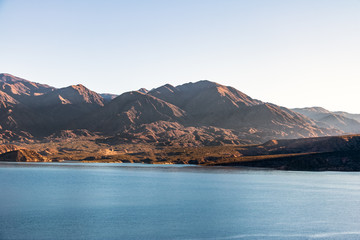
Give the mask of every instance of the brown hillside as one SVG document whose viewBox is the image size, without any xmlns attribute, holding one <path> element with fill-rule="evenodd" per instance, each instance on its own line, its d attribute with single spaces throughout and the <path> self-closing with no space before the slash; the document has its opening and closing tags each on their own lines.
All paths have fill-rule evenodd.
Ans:
<svg viewBox="0 0 360 240">
<path fill-rule="evenodd" d="M 132 92 L 124 93 L 113 100 L 100 111 L 93 115 L 90 128 L 95 129 L 100 129 L 106 132 L 117 132 L 144 124 L 160 121 L 183 121 L 187 114 L 184 111 L 173 105 L 157 98 L 137 91 Z"/>
</svg>

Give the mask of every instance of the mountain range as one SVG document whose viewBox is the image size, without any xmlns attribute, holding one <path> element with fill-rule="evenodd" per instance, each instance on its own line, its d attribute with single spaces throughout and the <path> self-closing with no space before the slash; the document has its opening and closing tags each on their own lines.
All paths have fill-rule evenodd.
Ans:
<svg viewBox="0 0 360 240">
<path fill-rule="evenodd" d="M 175 86 L 169 84 L 150 90 L 143 89 L 124 93 L 120 95 L 108 94 L 99 94 L 79 84 L 63 88 L 57 88 L 33 82 L 8 74 L 0 74 L 0 139 L 3 143 L 49 141 L 73 138 L 90 137 L 99 143 L 115 144 L 124 143 L 152 143 L 160 145 L 196 146 L 205 145 L 242 144 L 262 143 L 272 139 L 285 139 L 340 135 L 346 133 L 360 133 L 360 115 L 338 112 L 331 112 L 321 108 L 290 109 L 254 99 L 234 88 L 206 80 Z"/>
</svg>

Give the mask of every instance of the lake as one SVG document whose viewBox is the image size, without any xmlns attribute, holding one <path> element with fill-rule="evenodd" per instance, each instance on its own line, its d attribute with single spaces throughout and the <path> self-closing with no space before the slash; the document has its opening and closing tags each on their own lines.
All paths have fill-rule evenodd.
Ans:
<svg viewBox="0 0 360 240">
<path fill-rule="evenodd" d="M 301 172 L 258 170 L 250 170 L 234 168 L 203 167 L 184 165 L 107 164 L 73 163 L 0 163 L 0 239 L 232 239 L 360 239 L 360 173 L 330 172 Z"/>
</svg>

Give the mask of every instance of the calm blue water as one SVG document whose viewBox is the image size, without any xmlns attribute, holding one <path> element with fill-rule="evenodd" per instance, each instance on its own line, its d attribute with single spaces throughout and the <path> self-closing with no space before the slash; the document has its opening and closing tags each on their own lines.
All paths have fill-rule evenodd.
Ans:
<svg viewBox="0 0 360 240">
<path fill-rule="evenodd" d="M 360 173 L 298 172 L 272 171 L 249 171 L 236 169 L 181 166 L 161 166 L 134 164 L 116 164 L 6 163 L 0 163 L 0 239 L 291 239 L 360 239 Z"/>
</svg>

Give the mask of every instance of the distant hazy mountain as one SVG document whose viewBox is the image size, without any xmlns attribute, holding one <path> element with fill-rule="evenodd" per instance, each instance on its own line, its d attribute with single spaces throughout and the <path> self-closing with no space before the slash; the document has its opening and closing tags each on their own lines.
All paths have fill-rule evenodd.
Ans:
<svg viewBox="0 0 360 240">
<path fill-rule="evenodd" d="M 105 102 L 109 102 L 118 96 L 119 95 L 114 94 L 104 93 L 100 94 L 99 94 L 104 100 Z"/>
<path fill-rule="evenodd" d="M 360 123 L 360 114 L 353 114 L 341 111 L 337 111 L 332 113 L 343 116 L 347 118 L 353 119 L 359 121 Z"/>
<path fill-rule="evenodd" d="M 359 123 L 360 116 L 356 114 L 351 114 L 344 112 L 332 112 L 320 107 L 312 107 L 308 108 L 301 108 L 291 109 L 294 111 L 302 114 L 316 121 L 317 125 L 322 127 L 333 128 L 338 129 L 346 133 L 360 133 L 360 121 Z"/>
<path fill-rule="evenodd" d="M 78 135 L 84 137 L 102 135 L 108 137 L 106 141 L 123 142 L 151 142 L 159 144 L 209 145 L 249 143 L 258 143 L 275 138 L 297 138 L 335 135 L 343 133 L 345 128 L 339 128 L 337 124 L 338 118 L 348 125 L 350 120 L 345 115 L 337 114 L 335 120 L 328 119 L 321 124 L 319 120 L 313 116 L 309 118 L 292 110 L 252 98 L 234 88 L 208 81 L 201 81 L 194 83 L 189 83 L 174 87 L 168 84 L 149 91 L 145 89 L 124 93 L 118 96 L 107 94 L 98 94 L 81 85 L 74 85 L 59 89 L 46 85 L 32 82 L 7 74 L 0 74 L 0 138 L 2 142 L 21 141 L 48 140 L 52 138 L 72 138 Z M 355 122 L 351 124 L 355 128 Z"/>
</svg>

